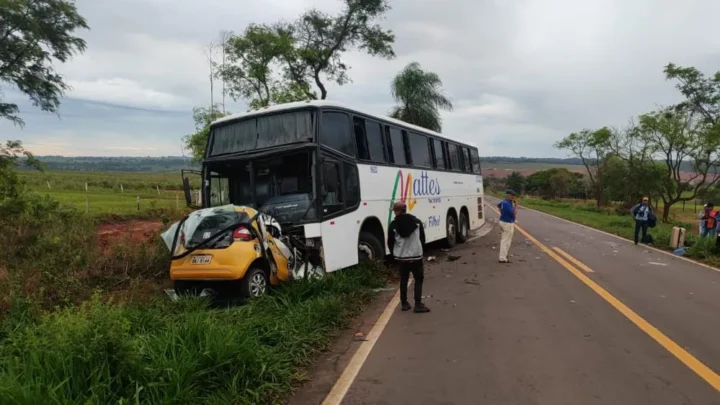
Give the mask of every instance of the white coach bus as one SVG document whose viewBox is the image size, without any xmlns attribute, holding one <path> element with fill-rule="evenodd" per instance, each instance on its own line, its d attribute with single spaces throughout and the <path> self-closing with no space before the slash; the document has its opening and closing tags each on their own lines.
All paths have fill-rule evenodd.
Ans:
<svg viewBox="0 0 720 405">
<path fill-rule="evenodd" d="M 309 101 L 278 105 L 232 115 L 213 122 L 201 171 L 194 173 L 202 176 L 202 208 L 230 204 L 250 206 L 275 218 L 280 224 L 284 233 L 294 233 L 309 247 L 317 252 L 327 273 L 351 266 L 365 259 L 381 259 L 388 253 L 386 240 L 387 230 L 393 214 L 390 208 L 397 200 L 406 202 L 408 211 L 424 223 L 427 243 L 443 239 L 451 247 L 468 239 L 469 233 L 484 224 L 483 187 L 478 150 L 475 146 L 445 137 L 438 133 L 386 117 L 376 116 L 331 101 Z"/>
</svg>

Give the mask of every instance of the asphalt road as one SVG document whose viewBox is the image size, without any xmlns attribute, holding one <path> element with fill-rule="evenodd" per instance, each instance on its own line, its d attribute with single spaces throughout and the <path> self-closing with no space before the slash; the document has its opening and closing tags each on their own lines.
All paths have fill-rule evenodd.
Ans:
<svg viewBox="0 0 720 405">
<path fill-rule="evenodd" d="M 516 230 L 510 265 L 498 263 L 499 230 L 495 229 L 487 236 L 456 248 L 451 254 L 461 256 L 460 260 L 428 263 L 424 293 L 432 313 L 418 314 L 396 310 L 344 398 L 343 405 L 372 404 L 457 404 L 518 404 L 527 405 L 630 404 L 720 404 L 720 378 L 713 370 L 720 371 L 720 273 L 613 237 L 533 211 L 520 209 L 517 223 L 531 238 Z M 573 257 L 567 260 L 557 248 Z M 488 210 L 490 221 L 498 217 Z"/>
</svg>

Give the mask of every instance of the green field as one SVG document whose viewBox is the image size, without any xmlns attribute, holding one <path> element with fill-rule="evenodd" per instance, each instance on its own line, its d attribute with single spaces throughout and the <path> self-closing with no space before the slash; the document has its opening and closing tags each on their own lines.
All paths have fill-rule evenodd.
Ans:
<svg viewBox="0 0 720 405">
<path fill-rule="evenodd" d="M 163 173 L 159 172 L 70 172 L 57 171 L 53 172 L 21 172 L 20 176 L 26 183 L 30 191 L 52 197 L 57 200 L 93 215 L 106 215 L 110 214 L 121 215 L 144 213 L 153 210 L 184 210 L 185 204 L 180 173 L 176 172 Z M 140 211 L 136 202 L 140 196 Z M 193 189 L 197 190 L 198 184 L 193 184 Z"/>
</svg>

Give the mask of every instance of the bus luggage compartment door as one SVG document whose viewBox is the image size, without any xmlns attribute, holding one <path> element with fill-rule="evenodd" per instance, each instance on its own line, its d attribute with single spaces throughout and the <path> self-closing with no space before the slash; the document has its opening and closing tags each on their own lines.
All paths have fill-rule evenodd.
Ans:
<svg viewBox="0 0 720 405">
<path fill-rule="evenodd" d="M 353 216 L 347 215 L 323 222 L 321 226 L 323 249 L 323 253 L 326 273 L 352 266 L 358 264 L 358 249 L 359 225 Z"/>
</svg>

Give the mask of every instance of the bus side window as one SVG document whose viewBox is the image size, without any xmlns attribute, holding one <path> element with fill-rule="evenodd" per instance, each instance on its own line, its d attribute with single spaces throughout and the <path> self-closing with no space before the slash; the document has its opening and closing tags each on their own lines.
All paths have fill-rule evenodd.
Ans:
<svg viewBox="0 0 720 405">
<path fill-rule="evenodd" d="M 322 112 L 321 135 L 321 143 L 335 150 L 354 157 L 355 155 L 355 147 L 353 138 L 350 132 L 349 116 L 347 114 L 338 112 Z"/>
<path fill-rule="evenodd" d="M 435 160 L 435 167 L 439 169 L 446 169 L 446 162 L 444 154 L 443 142 L 437 139 L 433 139 L 433 145 Z"/>
<path fill-rule="evenodd" d="M 345 202 L 345 206 L 348 208 L 354 207 L 360 203 L 360 190 L 358 172 L 356 165 L 345 162 L 343 164 L 344 176 Z"/>
<path fill-rule="evenodd" d="M 378 122 L 368 120 L 358 117 L 353 117 L 355 137 L 358 151 L 358 159 L 381 163 L 386 163 L 383 138 L 382 125 Z"/>
<path fill-rule="evenodd" d="M 473 171 L 469 148 L 463 147 L 462 150 L 463 150 L 463 154 L 465 166 L 465 171 L 469 173 Z"/>
<path fill-rule="evenodd" d="M 353 124 L 357 148 L 357 155 L 358 159 L 365 160 L 370 160 L 370 154 L 368 144 L 365 121 L 361 118 L 357 117 L 353 117 Z"/>
<path fill-rule="evenodd" d="M 322 195 L 321 195 L 324 214 L 331 214 L 343 209 L 343 203 L 340 184 L 340 166 L 339 162 L 333 161 L 325 161 L 323 164 L 323 180 Z"/>
<path fill-rule="evenodd" d="M 449 158 L 451 165 L 450 169 L 456 171 L 462 171 L 461 160 L 461 156 L 458 152 L 459 147 L 456 145 L 448 144 L 448 152 Z"/>
<path fill-rule="evenodd" d="M 481 171 L 480 162 L 478 150 L 473 148 L 470 153 L 471 153 L 471 157 L 473 168 L 473 172 L 477 174 L 481 174 Z"/>
<path fill-rule="evenodd" d="M 399 165 L 407 165 L 407 160 L 404 136 L 403 137 L 403 132 L 399 129 L 391 127 L 388 127 L 388 134 L 389 144 L 391 148 L 392 162 Z"/>
</svg>

